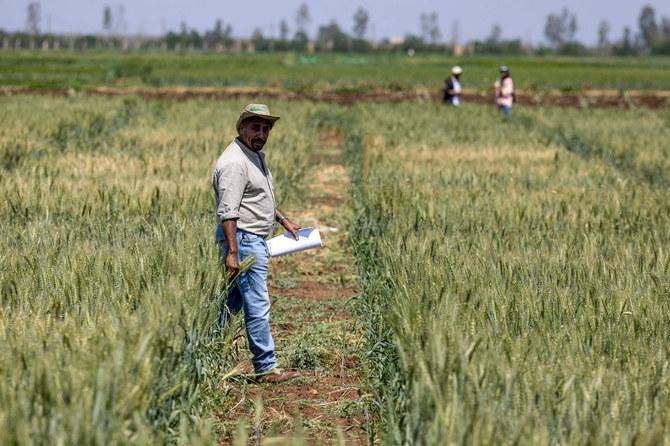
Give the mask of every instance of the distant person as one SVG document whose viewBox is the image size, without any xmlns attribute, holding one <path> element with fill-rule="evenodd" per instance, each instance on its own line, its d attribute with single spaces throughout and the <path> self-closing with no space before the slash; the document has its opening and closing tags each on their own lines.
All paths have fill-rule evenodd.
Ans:
<svg viewBox="0 0 670 446">
<path fill-rule="evenodd" d="M 500 69 L 500 78 L 496 80 L 493 86 L 496 98 L 496 102 L 499 108 L 507 118 L 509 118 L 511 109 L 513 105 L 515 96 L 513 79 L 510 76 L 510 69 L 506 66 L 502 66 Z"/>
<path fill-rule="evenodd" d="M 222 316 L 222 324 L 243 309 L 249 347 L 253 355 L 252 361 L 259 382 L 278 383 L 301 376 L 301 372 L 280 370 L 275 359 L 274 344 L 269 325 L 269 313 L 271 305 L 267 288 L 268 250 L 264 240 L 271 233 L 276 222 L 298 239 L 296 231 L 300 226 L 294 223 L 276 207 L 272 176 L 265 161 L 265 154 L 261 151 L 268 139 L 270 131 L 279 117 L 271 114 L 269 108 L 263 104 L 249 104 L 238 117 L 236 125 L 238 136 L 221 154 L 214 168 L 212 180 L 216 204 L 216 240 L 220 247 L 223 262 L 230 278 L 236 279 L 235 284 L 229 292 Z M 254 262 L 248 270 L 240 273 L 240 265 L 246 258 L 255 258 Z"/>
<path fill-rule="evenodd" d="M 452 69 L 452 75 L 445 80 L 444 97 L 443 102 L 447 104 L 451 104 L 455 106 L 459 106 L 461 102 L 461 85 L 459 79 L 463 71 L 460 66 L 454 66 Z"/>
</svg>

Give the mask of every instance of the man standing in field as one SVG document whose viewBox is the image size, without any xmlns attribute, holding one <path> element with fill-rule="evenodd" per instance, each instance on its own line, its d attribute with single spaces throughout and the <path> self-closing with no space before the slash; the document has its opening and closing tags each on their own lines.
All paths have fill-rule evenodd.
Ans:
<svg viewBox="0 0 670 446">
<path fill-rule="evenodd" d="M 502 66 L 500 70 L 501 77 L 495 81 L 493 86 L 496 98 L 496 102 L 500 110 L 502 110 L 505 116 L 509 118 L 511 109 L 514 101 L 514 84 L 510 74 L 509 68 L 506 66 Z"/>
<path fill-rule="evenodd" d="M 221 248 L 222 259 L 231 279 L 236 279 L 236 283 L 229 293 L 222 316 L 224 322 L 243 308 L 249 346 L 253 355 L 252 362 L 259 381 L 277 383 L 301 376 L 301 372 L 280 370 L 275 359 L 273 338 L 270 332 L 269 319 L 270 301 L 267 286 L 268 252 L 264 240 L 271 232 L 276 220 L 298 240 L 296 231 L 300 226 L 292 222 L 276 208 L 272 176 L 265 162 L 262 149 L 267 141 L 271 129 L 279 117 L 271 114 L 269 108 L 263 104 L 249 104 L 239 116 L 236 125 L 238 136 L 222 153 L 214 168 L 212 181 L 216 202 L 216 217 L 217 221 L 216 240 Z M 255 262 L 247 271 L 240 273 L 240 263 L 251 256 Z"/>
<path fill-rule="evenodd" d="M 452 76 L 446 79 L 445 84 L 444 93 L 444 97 L 443 102 L 447 104 L 451 104 L 455 106 L 459 106 L 461 102 L 461 85 L 459 79 L 463 71 L 461 67 L 457 65 L 452 68 Z"/>
</svg>

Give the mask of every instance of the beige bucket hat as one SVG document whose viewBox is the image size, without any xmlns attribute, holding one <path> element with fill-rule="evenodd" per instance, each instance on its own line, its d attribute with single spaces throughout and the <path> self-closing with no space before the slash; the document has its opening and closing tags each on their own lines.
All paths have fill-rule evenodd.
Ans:
<svg viewBox="0 0 670 446">
<path fill-rule="evenodd" d="M 460 75 L 463 71 L 463 69 L 459 66 L 457 65 L 452 68 L 452 73 L 455 75 Z"/>
<path fill-rule="evenodd" d="M 272 115 L 268 106 L 264 104 L 248 104 L 238 117 L 236 125 L 236 129 L 239 131 L 241 125 L 244 120 L 251 117 L 259 117 L 265 119 L 269 121 L 272 127 L 276 121 L 280 119 L 280 116 Z"/>
</svg>

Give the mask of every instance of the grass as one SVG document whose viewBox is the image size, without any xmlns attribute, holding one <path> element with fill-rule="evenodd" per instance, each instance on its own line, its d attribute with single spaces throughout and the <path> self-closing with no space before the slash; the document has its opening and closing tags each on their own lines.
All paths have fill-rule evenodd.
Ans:
<svg viewBox="0 0 670 446">
<path fill-rule="evenodd" d="M 3 51 L 0 60 L 0 87 L 18 87 L 34 89 L 92 89 L 103 86 L 156 88 L 180 86 L 235 87 L 250 87 L 296 91 L 334 91 L 354 93 L 372 90 L 409 90 L 421 86 L 440 92 L 453 64 L 461 64 L 465 70 L 462 81 L 465 88 L 489 91 L 501 64 L 510 66 L 517 88 L 527 91 L 540 92 L 555 90 L 576 91 L 585 89 L 638 90 L 669 90 L 670 86 L 667 76 L 670 59 L 661 57 L 635 58 L 548 58 L 469 56 L 458 58 L 429 54 L 410 57 L 400 54 L 359 56 L 364 63 L 350 64 L 351 56 L 332 54 L 318 54 L 313 56 L 317 63 L 303 64 L 301 55 L 292 53 L 266 54 L 218 54 L 203 52 L 184 53 L 122 52 L 109 51 L 91 52 L 25 52 Z"/>
</svg>

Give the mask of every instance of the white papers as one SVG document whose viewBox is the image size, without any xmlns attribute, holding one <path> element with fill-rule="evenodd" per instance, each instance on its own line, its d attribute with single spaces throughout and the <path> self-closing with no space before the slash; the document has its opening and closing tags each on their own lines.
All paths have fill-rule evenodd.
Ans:
<svg viewBox="0 0 670 446">
<path fill-rule="evenodd" d="M 297 232 L 299 239 L 295 240 L 292 234 L 289 232 L 271 239 L 266 242 L 271 257 L 275 257 L 304 250 L 306 249 L 323 246 L 322 244 L 319 232 L 316 228 L 310 227 L 297 230 Z"/>
</svg>

